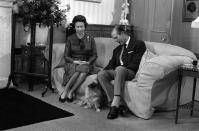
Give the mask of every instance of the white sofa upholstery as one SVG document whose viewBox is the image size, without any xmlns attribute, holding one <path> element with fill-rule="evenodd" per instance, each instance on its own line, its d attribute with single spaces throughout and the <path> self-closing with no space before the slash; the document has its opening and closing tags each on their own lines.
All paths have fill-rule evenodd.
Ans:
<svg viewBox="0 0 199 131">
<path fill-rule="evenodd" d="M 137 116 L 145 119 L 149 119 L 152 115 L 155 108 L 164 109 L 166 110 L 175 108 L 176 96 L 177 87 L 178 81 L 177 70 L 180 65 L 188 63 L 192 63 L 193 60 L 196 60 L 196 56 L 192 52 L 180 47 L 168 44 L 158 43 L 145 41 L 147 49 L 143 56 L 137 73 L 135 78 L 131 81 L 126 82 L 125 95 L 125 100 L 130 110 Z M 95 38 L 96 44 L 97 46 L 98 58 L 95 65 L 102 67 L 106 66 L 108 62 L 112 55 L 112 51 L 117 45 L 112 38 Z M 57 65 L 63 55 L 64 47 L 65 43 L 57 43 L 53 45 L 53 67 Z M 63 68 L 60 68 L 52 71 L 53 77 L 53 83 L 54 87 L 58 89 L 59 92 L 62 92 L 63 88 L 61 85 L 64 71 Z M 85 87 L 89 84 L 95 79 L 96 79 L 96 75 L 92 75 L 87 77 L 87 78 L 78 91 L 78 92 L 83 95 Z M 182 93 L 186 92 L 191 92 L 191 90 L 186 91 L 186 88 L 183 88 Z M 187 99 L 182 99 L 181 103 L 187 101 Z"/>
<path fill-rule="evenodd" d="M 127 82 L 125 94 L 125 99 L 129 107 L 134 113 L 136 115 L 142 118 L 147 119 L 151 117 L 154 111 L 154 108 L 158 108 L 167 110 L 168 109 L 173 109 L 175 108 L 177 88 L 178 84 L 178 74 L 177 70 L 179 66 L 188 63 L 192 63 L 192 61 L 196 59 L 195 55 L 191 52 L 187 50 L 180 47 L 168 44 L 149 42 L 145 41 L 147 49 L 145 53 L 142 58 L 136 77 L 133 81 Z"/>
</svg>

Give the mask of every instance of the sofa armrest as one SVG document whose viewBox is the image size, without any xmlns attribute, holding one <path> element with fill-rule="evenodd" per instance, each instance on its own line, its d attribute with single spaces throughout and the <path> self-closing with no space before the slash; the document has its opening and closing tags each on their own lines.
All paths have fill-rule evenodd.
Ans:
<svg viewBox="0 0 199 131">
<path fill-rule="evenodd" d="M 168 95 L 168 93 L 170 89 L 175 82 L 177 78 L 175 73 L 175 77 L 173 74 L 178 67 L 183 64 L 192 62 L 192 60 L 190 57 L 182 56 L 154 56 L 149 59 L 145 59 L 140 67 L 138 72 L 137 73 L 137 77 L 133 80 L 126 83 L 125 94 L 125 100 L 129 108 L 135 115 L 144 119 L 149 119 L 152 115 L 154 111 L 154 106 L 157 106 L 158 104 L 162 104 L 167 101 Z M 162 86 L 161 85 L 162 82 L 170 82 L 169 84 Z M 168 77 L 169 73 L 172 77 Z M 167 78 L 165 81 L 166 76 Z M 154 87 L 155 84 L 155 89 Z"/>
<path fill-rule="evenodd" d="M 64 59 L 62 59 L 64 54 L 65 44 L 66 43 L 55 43 L 53 44 L 52 57 L 52 69 L 55 67 L 60 65 L 61 67 L 60 63 L 61 64 L 63 65 L 64 62 L 62 60 Z"/>
</svg>

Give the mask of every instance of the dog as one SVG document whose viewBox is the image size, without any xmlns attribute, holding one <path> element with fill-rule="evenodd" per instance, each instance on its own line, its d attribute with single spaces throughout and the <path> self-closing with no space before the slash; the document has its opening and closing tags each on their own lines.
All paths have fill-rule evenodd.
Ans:
<svg viewBox="0 0 199 131">
<path fill-rule="evenodd" d="M 85 95 L 82 97 L 81 98 L 80 102 L 78 103 L 79 105 L 84 107 L 85 108 L 93 108 L 97 111 L 95 112 L 99 112 L 101 111 L 100 106 L 102 94 L 101 89 L 99 88 L 97 80 L 94 81 L 94 82 L 88 85 L 85 89 Z"/>
</svg>

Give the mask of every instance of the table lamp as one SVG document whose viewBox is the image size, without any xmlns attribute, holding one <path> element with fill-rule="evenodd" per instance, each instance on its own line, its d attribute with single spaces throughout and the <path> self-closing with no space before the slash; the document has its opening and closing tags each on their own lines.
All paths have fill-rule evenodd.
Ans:
<svg viewBox="0 0 199 131">
<path fill-rule="evenodd" d="M 199 15 L 193 22 L 192 20 L 191 27 L 192 28 L 199 28 Z"/>
<path fill-rule="evenodd" d="M 192 20 L 191 27 L 192 28 L 199 28 L 199 15 L 193 22 Z M 198 62 L 199 61 L 193 61 L 192 65 L 193 63 L 193 66 L 197 66 Z"/>
</svg>

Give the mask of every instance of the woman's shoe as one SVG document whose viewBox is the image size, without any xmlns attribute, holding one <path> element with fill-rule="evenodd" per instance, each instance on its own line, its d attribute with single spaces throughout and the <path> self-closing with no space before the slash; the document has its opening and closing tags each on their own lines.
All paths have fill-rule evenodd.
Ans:
<svg viewBox="0 0 199 131">
<path fill-rule="evenodd" d="M 110 109 L 110 110 L 108 114 L 107 119 L 114 119 L 118 117 L 118 110 L 119 108 L 115 106 L 111 106 Z"/>
<path fill-rule="evenodd" d="M 76 96 L 72 93 L 70 96 L 72 97 L 70 99 L 68 94 L 67 96 L 66 99 L 66 101 L 70 103 L 73 102 L 73 98 Z"/>
<path fill-rule="evenodd" d="M 63 103 L 68 99 L 66 98 L 61 98 L 61 97 L 60 95 L 59 100 L 62 104 Z"/>
<path fill-rule="evenodd" d="M 73 102 L 73 97 L 71 98 L 66 97 L 66 101 L 70 103 Z"/>
</svg>

